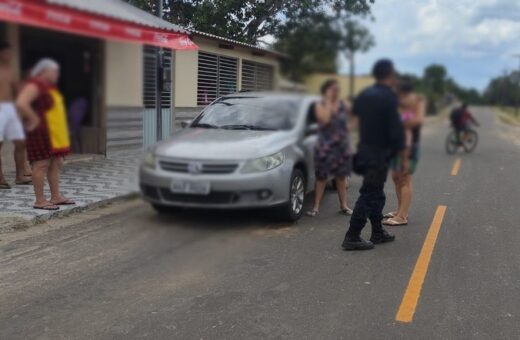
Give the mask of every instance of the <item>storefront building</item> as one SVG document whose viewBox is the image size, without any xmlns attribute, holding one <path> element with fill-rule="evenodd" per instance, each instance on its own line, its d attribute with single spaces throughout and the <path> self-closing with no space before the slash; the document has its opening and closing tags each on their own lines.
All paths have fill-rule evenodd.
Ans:
<svg viewBox="0 0 520 340">
<path fill-rule="evenodd" d="M 175 102 L 178 120 L 188 117 L 220 96 L 240 91 L 268 91 L 278 89 L 280 80 L 279 61 L 284 55 L 275 51 L 265 49 L 200 32 L 192 32 L 190 36 L 200 49 L 196 51 L 175 51 Z"/>
<path fill-rule="evenodd" d="M 158 138 L 158 129 L 163 138 L 170 136 L 179 120 L 190 117 L 218 96 L 242 90 L 257 89 L 267 90 L 276 88 L 280 54 L 205 34 L 190 32 L 138 9 L 120 0 L 0 0 L 0 38 L 9 41 L 15 54 L 13 68 L 22 80 L 37 60 L 43 57 L 52 57 L 60 63 L 62 74 L 59 86 L 64 95 L 69 111 L 74 152 L 104 154 L 126 149 L 142 149 L 154 144 Z M 157 101 L 157 91 L 158 77 L 162 86 L 161 97 L 161 114 L 158 118 Z M 164 54 L 161 73 L 157 67 L 157 49 L 162 47 Z M 74 111 L 74 104 L 81 100 L 87 103 L 85 112 Z"/>
</svg>

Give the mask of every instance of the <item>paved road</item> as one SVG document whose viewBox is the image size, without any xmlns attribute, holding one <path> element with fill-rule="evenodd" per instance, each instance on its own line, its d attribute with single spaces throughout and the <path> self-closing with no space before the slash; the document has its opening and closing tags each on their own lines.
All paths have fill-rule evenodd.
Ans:
<svg viewBox="0 0 520 340">
<path fill-rule="evenodd" d="M 446 156 L 443 147 L 447 126 L 440 124 L 428 127 L 425 132 L 422 162 L 416 178 L 416 195 L 410 226 L 396 229 L 397 242 L 363 253 L 344 253 L 340 248 L 347 220 L 336 213 L 335 194 L 330 193 L 321 215 L 314 219 L 306 218 L 296 225 L 279 224 L 263 212 L 223 213 L 191 212 L 162 218 L 142 203 L 130 203 L 59 221 L 23 232 L 2 236 L 0 243 L 0 339 L 365 339 L 520 339 L 520 187 L 518 179 L 520 148 L 500 137 L 501 132 L 488 110 L 479 109 L 476 116 L 482 121 L 481 144 L 473 155 Z M 395 320 L 435 213 L 439 204 L 447 207 L 431 258 L 416 270 L 428 269 L 422 290 L 408 292 L 419 297 L 413 320 L 407 324 Z M 457 176 L 450 175 L 453 165 L 458 156 L 462 160 Z M 388 187 L 390 208 L 394 205 L 392 190 Z M 352 194 L 360 183 L 355 179 Z"/>
</svg>

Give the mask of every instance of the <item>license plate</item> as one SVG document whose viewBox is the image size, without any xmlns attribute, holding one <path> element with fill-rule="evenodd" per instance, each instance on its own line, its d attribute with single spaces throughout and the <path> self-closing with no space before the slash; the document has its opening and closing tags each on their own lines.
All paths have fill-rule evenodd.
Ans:
<svg viewBox="0 0 520 340">
<path fill-rule="evenodd" d="M 209 195 L 210 191 L 210 183 L 206 181 L 202 181 L 196 180 L 198 181 L 182 180 L 173 180 L 171 184 L 171 192 L 174 193 L 188 194 L 199 195 Z"/>
</svg>

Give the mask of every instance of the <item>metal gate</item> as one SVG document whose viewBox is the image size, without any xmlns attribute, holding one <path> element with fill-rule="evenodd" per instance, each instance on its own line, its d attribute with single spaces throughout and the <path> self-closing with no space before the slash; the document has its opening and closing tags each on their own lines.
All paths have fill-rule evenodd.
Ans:
<svg viewBox="0 0 520 340">
<path fill-rule="evenodd" d="M 144 108 L 143 117 L 143 146 L 145 150 L 156 143 L 159 139 L 157 133 L 159 123 L 162 134 L 162 140 L 171 136 L 173 123 L 172 80 L 172 74 L 173 56 L 171 50 L 164 49 L 164 54 L 162 72 L 158 72 L 157 61 L 157 47 L 149 46 L 144 46 L 144 69 L 143 104 Z M 161 93 L 161 114 L 162 122 L 158 123 L 156 97 L 159 80 L 163 82 L 165 85 Z M 162 76 L 164 79 L 157 79 Z"/>
</svg>

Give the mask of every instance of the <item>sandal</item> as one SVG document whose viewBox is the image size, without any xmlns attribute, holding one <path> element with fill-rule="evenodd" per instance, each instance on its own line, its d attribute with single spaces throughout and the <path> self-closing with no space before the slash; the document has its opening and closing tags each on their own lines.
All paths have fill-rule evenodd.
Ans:
<svg viewBox="0 0 520 340">
<path fill-rule="evenodd" d="M 408 225 L 408 221 L 406 219 L 402 219 L 397 217 L 392 217 L 394 218 L 385 219 L 387 220 L 383 221 L 383 224 L 389 226 L 404 226 Z"/>
<path fill-rule="evenodd" d="M 15 184 L 18 185 L 30 185 L 34 184 L 31 182 L 33 181 L 29 179 L 29 180 L 20 181 L 16 181 Z"/>
<path fill-rule="evenodd" d="M 49 202 L 47 204 L 40 206 L 33 205 L 33 209 L 39 210 L 54 211 L 61 209 L 56 205 L 53 204 Z"/>
<path fill-rule="evenodd" d="M 347 216 L 351 216 L 353 214 L 353 210 L 347 207 L 347 208 L 342 209 L 338 212 L 341 214 Z"/>
<path fill-rule="evenodd" d="M 311 210 L 307 212 L 306 215 L 306 216 L 310 217 L 314 217 L 318 215 L 319 213 L 319 211 L 315 210 Z"/>
<path fill-rule="evenodd" d="M 9 184 L 5 182 L 6 183 L 0 183 L 0 189 L 3 190 L 8 190 L 12 188 Z"/>
<path fill-rule="evenodd" d="M 384 215 L 385 220 L 386 219 L 388 219 L 396 217 L 397 213 L 398 212 L 391 212 Z"/>
<path fill-rule="evenodd" d="M 76 205 L 76 202 L 72 200 L 68 199 L 64 199 L 58 202 L 52 202 L 51 200 L 51 203 L 57 206 L 68 205 Z"/>
</svg>

